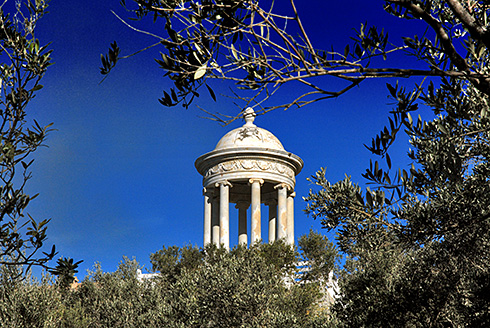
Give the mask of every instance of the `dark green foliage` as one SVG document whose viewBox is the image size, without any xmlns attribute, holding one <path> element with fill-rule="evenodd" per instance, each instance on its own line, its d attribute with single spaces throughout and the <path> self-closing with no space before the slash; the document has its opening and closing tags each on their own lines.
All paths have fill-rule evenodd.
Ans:
<svg viewBox="0 0 490 328">
<path fill-rule="evenodd" d="M 21 328 L 30 327 L 35 328 L 56 327 L 60 327 L 60 319 L 63 313 L 63 304 L 61 294 L 59 290 L 50 286 L 50 281 L 46 278 L 40 283 L 27 277 L 23 282 L 14 280 L 6 281 L 4 279 L 0 285 L 0 328 Z M 6 278 L 3 274 L 1 278 Z"/>
<path fill-rule="evenodd" d="M 490 308 L 485 290 L 489 290 L 490 265 L 488 259 L 490 248 L 490 120 L 488 114 L 489 94 L 488 38 L 478 25 L 489 27 L 485 17 L 489 9 L 480 2 L 442 1 L 423 1 L 424 6 L 415 5 L 415 1 L 386 1 L 388 11 L 404 18 L 421 18 L 434 28 L 438 37 L 450 35 L 448 39 L 432 41 L 417 37 L 404 39 L 410 52 L 442 74 L 440 81 L 433 80 L 416 86 L 412 92 L 395 85 L 388 85 L 388 90 L 395 103 L 387 126 L 375 137 L 367 148 L 382 161 L 372 161 L 363 176 L 371 186 L 364 191 L 349 178 L 331 185 L 323 169 L 310 179 L 322 189 L 309 193 L 307 211 L 314 217 L 320 217 L 325 228 L 336 230 L 339 248 L 348 255 L 341 282 L 342 297 L 335 307 L 336 314 L 345 327 L 371 326 L 382 327 L 487 327 L 490 323 Z M 411 145 L 408 154 L 409 167 L 393 168 L 388 151 L 401 131 L 407 135 Z M 453 32 L 460 23 L 472 37 Z M 458 73 L 443 74 L 450 67 L 466 72 L 464 78 Z M 453 46 L 457 39 L 462 39 L 466 47 L 456 50 Z M 433 114 L 416 115 L 420 108 L 429 108 Z"/>
<path fill-rule="evenodd" d="M 298 255 L 294 248 L 285 243 L 284 239 L 280 239 L 271 244 L 260 244 L 253 246 L 258 248 L 257 250 L 262 258 L 270 265 L 274 266 L 274 269 L 285 274 L 288 274 L 294 271 L 298 258 Z"/>
<path fill-rule="evenodd" d="M 185 327 L 232 327 L 269 325 L 275 326 L 279 323 L 292 320 L 285 311 L 280 310 L 280 302 L 276 302 L 283 298 L 286 291 L 280 278 L 273 277 L 279 272 L 272 266 L 267 265 L 257 252 L 239 252 L 239 256 L 223 253 L 217 261 L 210 265 L 204 264 L 197 270 L 192 271 L 178 279 L 171 289 L 171 299 L 179 299 L 179 302 L 170 303 L 171 317 L 177 321 L 181 321 Z"/>
<path fill-rule="evenodd" d="M 293 248 L 281 241 L 271 244 L 257 244 L 248 249 L 239 245 L 229 252 L 212 244 L 201 250 L 187 246 L 181 249 L 173 247 L 166 248 L 152 255 L 153 268 L 166 273 L 156 282 L 158 286 L 168 288 L 166 296 L 166 309 L 172 320 L 166 323 L 168 326 L 202 327 L 308 327 L 322 316 L 324 328 L 330 323 L 328 310 L 320 311 L 315 315 L 308 315 L 314 312 L 317 303 L 322 296 L 318 285 L 304 284 L 294 284 L 287 288 L 284 279 L 294 274 L 295 266 L 298 256 Z"/>
<path fill-rule="evenodd" d="M 187 246 L 181 249 L 174 247 L 165 248 L 152 255 L 153 268 L 164 273 L 157 283 L 169 289 L 167 304 L 170 317 L 176 322 L 180 322 L 184 327 L 253 327 L 262 326 L 279 327 L 283 326 L 294 327 L 303 327 L 300 322 L 308 322 L 307 313 L 321 296 L 318 287 L 304 285 L 287 288 L 284 279 L 293 274 L 297 257 L 295 250 L 283 242 L 279 241 L 273 244 L 257 244 L 248 249 L 239 245 L 229 252 L 212 244 L 201 250 Z"/>
<path fill-rule="evenodd" d="M 60 258 L 57 262 L 57 267 L 49 271 L 58 277 L 57 282 L 58 286 L 62 289 L 68 289 L 73 282 L 75 278 L 75 274 L 79 272 L 76 269 L 82 261 L 75 262 L 70 258 Z"/>
<path fill-rule="evenodd" d="M 76 290 L 71 293 L 68 305 L 79 308 L 78 317 L 87 323 L 87 327 L 157 327 L 156 323 L 159 319 L 159 312 L 163 303 L 164 294 L 157 287 L 152 287 L 151 282 L 138 282 L 136 274 L 136 270 L 140 268 L 136 261 L 125 258 L 120 264 L 117 271 L 113 273 L 105 273 L 100 270 L 100 266 L 96 265 L 94 269 Z M 73 322 L 72 318 L 66 318 L 66 322 Z"/>
<path fill-rule="evenodd" d="M 298 245 L 301 251 L 303 260 L 308 261 L 310 268 L 301 279 L 305 281 L 327 281 L 329 276 L 335 270 L 335 263 L 338 259 L 339 255 L 333 243 L 328 240 L 327 237 L 311 230 L 309 234 L 301 236 L 298 241 Z"/>
<path fill-rule="evenodd" d="M 323 296 L 317 283 L 296 283 L 291 280 L 298 255 L 293 248 L 280 241 L 271 245 L 257 244 L 250 248 L 237 247 L 230 251 L 210 245 L 204 249 L 188 246 L 182 247 L 165 247 L 151 256 L 154 269 L 162 272 L 161 276 L 139 282 L 137 272 L 140 267 L 136 261 L 124 258 L 115 273 L 104 273 L 97 264 L 87 278 L 75 289 L 58 289 L 47 279 L 40 284 L 30 280 L 23 282 L 13 280 L 4 282 L 0 287 L 0 327 L 88 327 L 92 328 L 103 327 L 220 327 L 224 328 L 237 327 L 316 327 L 321 328 L 334 327 L 335 323 L 327 307 L 320 302 Z"/>
<path fill-rule="evenodd" d="M 152 264 L 152 271 L 161 273 L 163 278 L 169 280 L 173 280 L 181 274 L 182 270 L 190 270 L 194 269 L 202 262 L 204 254 L 198 248 L 191 246 L 185 246 L 181 248 L 174 246 L 167 247 L 163 246 L 163 249 L 156 252 L 150 255 L 150 259 Z"/>
</svg>

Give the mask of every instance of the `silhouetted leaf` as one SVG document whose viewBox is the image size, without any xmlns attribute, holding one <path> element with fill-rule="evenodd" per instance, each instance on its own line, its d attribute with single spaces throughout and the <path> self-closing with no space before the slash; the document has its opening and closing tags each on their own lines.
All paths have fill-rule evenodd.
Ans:
<svg viewBox="0 0 490 328">
<path fill-rule="evenodd" d="M 206 83 L 206 86 L 213 100 L 216 101 L 216 97 L 214 92 L 211 87 L 209 87 Z"/>
</svg>

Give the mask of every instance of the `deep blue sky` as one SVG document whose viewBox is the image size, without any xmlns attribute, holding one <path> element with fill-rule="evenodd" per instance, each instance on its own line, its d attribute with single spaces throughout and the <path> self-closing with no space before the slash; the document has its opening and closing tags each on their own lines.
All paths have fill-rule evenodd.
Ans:
<svg viewBox="0 0 490 328">
<path fill-rule="evenodd" d="M 28 212 L 37 219 L 52 218 L 48 231 L 49 244 L 55 243 L 61 255 L 83 260 L 79 277 L 98 260 L 105 271 L 114 271 L 123 256 L 134 257 L 149 269 L 149 254 L 158 250 L 164 245 L 202 244 L 202 222 L 203 212 L 202 179 L 194 167 L 194 161 L 200 155 L 213 149 L 222 135 L 243 123 L 237 122 L 225 127 L 199 117 L 202 113 L 194 105 L 188 110 L 162 107 L 157 100 L 169 83 L 152 58 L 155 53 L 144 54 L 119 63 L 114 72 L 100 85 L 100 53 L 106 53 L 109 43 L 116 39 L 125 55 L 149 44 L 152 40 L 127 28 L 109 10 L 113 10 L 123 17 L 128 17 L 117 0 L 53 1 L 49 8 L 50 13 L 40 22 L 37 34 L 42 43 L 52 42 L 55 65 L 51 67 L 43 81 L 44 86 L 29 109 L 31 117 L 45 124 L 52 122 L 57 130 L 48 135 L 47 147 L 37 153 L 29 190 L 40 195 L 28 208 Z M 384 81 L 369 81 L 340 98 L 321 102 L 300 110 L 276 111 L 256 119 L 256 124 L 274 133 L 288 150 L 300 156 L 305 162 L 304 169 L 297 178 L 295 226 L 297 237 L 311 229 L 320 230 L 320 224 L 302 213 L 306 203 L 301 200 L 312 186 L 305 179 L 323 166 L 327 166 L 328 178 L 332 181 L 343 179 L 345 173 L 351 175 L 354 181 L 363 182 L 360 175 L 369 164 L 370 153 L 363 147 L 384 126 L 390 106 Z M 396 21 L 382 10 L 383 1 L 335 1 L 316 0 L 296 2 L 315 47 L 327 49 L 332 45 L 342 48 L 362 22 L 375 23 L 397 30 Z M 196 103 L 210 111 L 236 113 L 236 108 L 221 96 L 216 103 L 205 93 Z M 393 156 L 395 165 L 406 166 L 403 146 Z M 227 84 L 210 82 L 216 90 L 226 90 Z M 236 234 L 232 225 L 232 244 L 236 244 Z"/>
</svg>

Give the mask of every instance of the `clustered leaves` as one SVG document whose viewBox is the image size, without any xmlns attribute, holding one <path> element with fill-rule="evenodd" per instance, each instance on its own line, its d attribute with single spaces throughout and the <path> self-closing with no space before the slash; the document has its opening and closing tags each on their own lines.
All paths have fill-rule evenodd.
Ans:
<svg viewBox="0 0 490 328">
<path fill-rule="evenodd" d="M 42 18 L 47 7 L 47 2 L 42 0 L 32 1 L 5 2 L 0 6 L 0 264 L 19 266 L 27 269 L 34 265 L 46 266 L 47 262 L 55 256 L 55 247 L 39 256 L 37 255 L 47 238 L 46 232 L 49 219 L 36 220 L 25 212 L 27 205 L 38 195 L 29 195 L 25 193 L 24 188 L 31 177 L 32 155 L 44 142 L 51 128 L 51 124 L 43 126 L 34 120 L 30 125 L 28 118 L 28 105 L 37 91 L 43 88 L 40 82 L 51 62 L 51 52 L 46 45 L 42 46 L 34 33 L 37 22 Z M 10 4 L 11 13 L 3 11 Z M 24 272 L 20 269 L 19 276 Z"/>
<path fill-rule="evenodd" d="M 271 245 L 256 245 L 250 248 L 237 247 L 230 251 L 211 245 L 203 249 L 187 246 L 183 248 L 165 247 L 151 256 L 153 267 L 160 275 L 149 280 L 138 280 L 138 270 L 142 268 L 136 261 L 124 258 L 115 273 L 104 273 L 97 263 L 86 279 L 75 289 L 54 288 L 47 279 L 39 283 L 30 281 L 0 284 L 0 327 L 209 327 L 312 327 L 333 327 L 334 323 L 327 306 L 321 305 L 322 292 L 318 284 L 303 282 L 286 283 L 287 274 L 292 274 L 297 255 L 293 248 L 281 241 Z M 319 248 L 329 245 L 308 242 L 310 252 L 317 254 L 327 251 Z M 331 258 L 310 256 L 319 262 L 323 261 L 333 262 Z M 305 240 L 320 240 L 321 236 L 310 234 Z M 282 255 L 278 261 L 277 254 Z"/>
<path fill-rule="evenodd" d="M 487 4 L 481 1 L 394 1 L 386 1 L 386 10 L 399 17 L 409 19 L 422 19 L 435 33 L 435 41 L 431 42 L 426 36 L 405 38 L 406 49 L 441 75 L 440 79 L 426 78 L 411 91 L 388 83 L 388 91 L 395 104 L 388 123 L 366 148 L 384 161 L 372 161 L 363 176 L 371 187 L 364 191 L 349 178 L 333 184 L 327 180 L 325 168 L 309 179 L 322 189 L 309 193 L 307 212 L 315 218 L 320 218 L 324 227 L 337 231 L 338 246 L 348 257 L 341 282 L 342 296 L 334 309 L 342 326 L 425 327 L 482 327 L 490 325 L 490 310 L 487 297 L 483 291 L 490 289 L 490 266 L 487 260 L 490 249 L 490 193 L 489 184 L 490 136 L 488 71 Z M 409 167 L 392 168 L 389 149 L 403 132 L 411 143 L 407 154 Z M 433 114 L 419 113 L 422 107 L 430 109 Z M 461 28 L 464 32 L 456 33 L 456 28 Z"/>
</svg>

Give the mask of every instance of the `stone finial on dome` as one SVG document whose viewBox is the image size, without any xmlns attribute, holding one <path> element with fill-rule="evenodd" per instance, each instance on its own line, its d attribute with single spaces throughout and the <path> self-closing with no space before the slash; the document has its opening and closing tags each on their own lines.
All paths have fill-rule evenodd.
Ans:
<svg viewBox="0 0 490 328">
<path fill-rule="evenodd" d="M 245 121 L 246 122 L 244 126 L 249 127 L 255 127 L 255 125 L 253 123 L 256 115 L 254 111 L 251 107 L 248 107 L 244 112 L 243 117 Z"/>
</svg>

